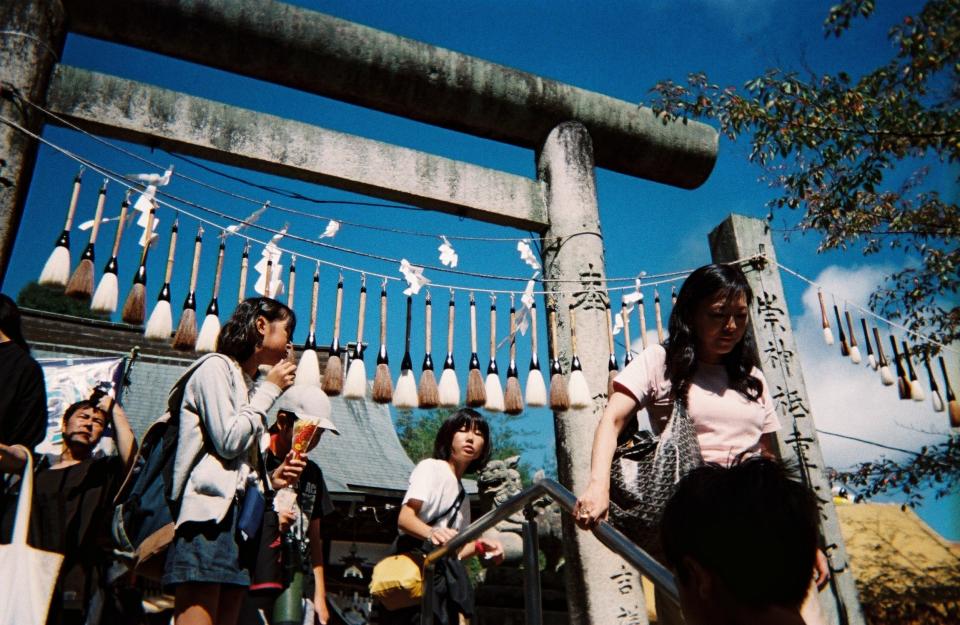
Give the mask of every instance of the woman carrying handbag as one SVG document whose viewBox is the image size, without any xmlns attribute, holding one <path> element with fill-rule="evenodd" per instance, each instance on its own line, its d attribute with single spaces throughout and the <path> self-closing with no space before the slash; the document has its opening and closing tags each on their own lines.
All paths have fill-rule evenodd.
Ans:
<svg viewBox="0 0 960 625">
<path fill-rule="evenodd" d="M 632 478 L 634 484 L 659 484 L 662 490 L 657 497 L 644 499 L 655 508 L 651 513 L 655 520 L 642 535 L 631 534 L 629 524 L 624 528 L 633 540 L 658 555 L 657 519 L 678 477 L 702 461 L 727 466 L 740 455 L 771 454 L 775 447 L 775 433 L 780 427 L 769 389 L 757 365 L 752 337 L 746 334 L 752 291 L 739 266 L 714 264 L 698 268 L 684 281 L 670 316 L 667 344 L 649 346 L 616 377 L 612 396 L 597 427 L 593 443 L 590 480 L 586 489 L 579 495 L 573 511 L 576 523 L 585 530 L 593 527 L 611 513 L 611 472 L 617 479 L 619 494 L 627 495 Z M 656 477 L 642 474 L 643 470 L 671 455 L 682 460 L 673 475 Z M 642 432 L 623 437 L 627 429 L 637 430 L 635 415 L 646 408 L 653 434 L 660 436 L 659 441 Z M 643 448 L 650 449 L 649 462 L 630 462 Z M 670 445 L 681 454 L 656 454 L 656 446 Z M 666 622 L 680 622 L 663 613 L 668 601 L 656 602 Z M 631 512 L 614 505 L 613 512 L 629 516 Z M 618 502 L 628 508 L 631 502 L 627 496 Z M 635 500 L 644 500 L 643 492 L 633 494 Z M 631 468 L 642 475 L 629 475 Z"/>
</svg>

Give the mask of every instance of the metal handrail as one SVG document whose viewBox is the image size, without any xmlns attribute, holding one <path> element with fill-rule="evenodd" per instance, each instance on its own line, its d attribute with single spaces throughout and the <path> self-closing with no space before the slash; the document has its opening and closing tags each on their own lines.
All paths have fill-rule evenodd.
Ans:
<svg viewBox="0 0 960 625">
<path fill-rule="evenodd" d="M 461 548 L 481 537 L 484 532 L 503 520 L 528 506 L 531 502 L 544 496 L 548 496 L 567 512 L 572 514 L 576 499 L 574 494 L 554 480 L 542 479 L 504 502 L 478 519 L 449 541 L 433 550 L 425 557 L 423 578 L 424 584 L 421 615 L 421 625 L 433 625 L 433 570 L 436 562 L 442 558 L 458 553 Z M 670 571 L 607 522 L 603 521 L 591 530 L 598 540 L 612 551 L 620 556 L 655 585 L 673 604 L 679 604 L 678 592 L 674 578 Z M 527 553 L 527 537 L 525 536 L 525 556 Z M 536 585 L 539 587 L 538 570 Z"/>
</svg>

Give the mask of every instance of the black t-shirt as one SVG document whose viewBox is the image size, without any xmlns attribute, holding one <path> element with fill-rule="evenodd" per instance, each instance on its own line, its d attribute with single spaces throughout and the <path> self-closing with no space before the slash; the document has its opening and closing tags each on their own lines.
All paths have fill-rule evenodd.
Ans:
<svg viewBox="0 0 960 625">
<path fill-rule="evenodd" d="M 117 456 L 105 456 L 82 461 L 77 464 L 59 469 L 51 469 L 46 459 L 39 463 L 35 476 L 29 542 L 37 548 L 64 554 L 64 559 L 51 605 L 64 609 L 85 610 L 95 587 L 99 583 L 107 558 L 108 525 L 113 513 L 113 499 L 124 476 L 122 460 Z M 52 613 L 49 622 L 58 622 Z"/>
<path fill-rule="evenodd" d="M 272 508 L 272 494 L 270 492 L 259 542 L 257 561 L 252 577 L 251 590 L 268 593 L 281 591 L 285 585 L 285 579 L 283 545 L 280 537 L 277 514 Z M 320 466 L 307 458 L 305 467 L 296 485 L 298 505 L 306 517 L 303 530 L 305 535 L 309 521 L 320 519 L 334 511 L 334 507 L 329 495 Z M 308 571 L 312 568 L 309 561 L 309 549 L 305 549 L 306 560 L 302 569 L 307 573 L 304 578 L 304 596 L 312 597 L 313 577 Z M 275 456 L 269 450 L 265 453 L 264 462 L 269 474 L 282 464 L 282 459 Z"/>
<path fill-rule="evenodd" d="M 296 486 L 298 493 L 298 504 L 311 520 L 321 518 L 333 512 L 334 507 L 328 493 L 321 469 L 314 461 L 306 458 L 306 465 Z M 265 455 L 264 461 L 269 474 L 282 464 L 282 459 L 275 456 L 268 450 Z"/>
<path fill-rule="evenodd" d="M 10 341 L 0 344 L 0 393 L 0 443 L 8 445 L 20 444 L 32 449 L 44 439 L 47 425 L 47 407 L 44 377 L 40 365 L 15 343 Z"/>
</svg>

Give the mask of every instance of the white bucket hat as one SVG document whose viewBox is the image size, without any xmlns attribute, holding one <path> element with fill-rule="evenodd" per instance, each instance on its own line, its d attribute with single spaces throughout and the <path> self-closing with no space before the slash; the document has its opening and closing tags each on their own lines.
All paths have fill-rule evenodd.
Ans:
<svg viewBox="0 0 960 625">
<path fill-rule="evenodd" d="M 339 435 L 340 433 L 330 418 L 331 410 L 331 403 L 328 397 L 320 387 L 311 385 L 293 385 L 282 394 L 277 403 L 277 410 L 290 413 L 297 417 L 307 417 L 318 421 L 318 427 Z"/>
</svg>

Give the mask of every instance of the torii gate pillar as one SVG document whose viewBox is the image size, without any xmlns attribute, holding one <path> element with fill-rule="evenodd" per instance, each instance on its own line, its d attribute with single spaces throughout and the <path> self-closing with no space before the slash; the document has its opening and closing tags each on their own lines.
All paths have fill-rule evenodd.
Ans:
<svg viewBox="0 0 960 625">
<path fill-rule="evenodd" d="M 593 435 L 606 402 L 608 347 L 606 331 L 604 254 L 599 219 L 592 141 L 586 128 L 578 122 L 565 122 L 551 130 L 537 157 L 538 178 L 543 186 L 549 224 L 541 245 L 545 279 L 562 282 L 545 282 L 547 291 L 551 292 L 557 309 L 557 351 L 565 373 L 570 371 L 571 343 L 568 309 L 572 305 L 576 311 L 576 330 L 579 357 L 593 397 L 591 405 L 584 409 L 572 409 L 554 414 L 559 481 L 575 493 L 583 492 L 588 482 Z M 568 606 L 571 623 L 602 625 L 647 625 L 643 593 L 638 573 L 612 554 L 591 533 L 577 530 L 568 514 L 562 520 Z"/>
<path fill-rule="evenodd" d="M 802 478 L 817 496 L 820 511 L 823 546 L 830 562 L 831 576 L 829 587 L 819 594 L 826 621 L 831 624 L 864 625 L 865 621 L 832 498 L 829 484 L 824 471 L 824 463 L 803 378 L 769 228 L 763 220 L 732 214 L 709 234 L 712 257 L 715 262 L 728 262 L 756 255 L 764 255 L 764 260 L 744 269 L 754 295 L 754 301 L 750 311 L 750 330 L 755 338 L 758 360 L 777 408 L 782 430 L 777 437 L 779 454 L 787 463 L 800 468 Z"/>
<path fill-rule="evenodd" d="M 4 91 L 0 101 L 0 115 L 39 135 L 44 121 L 38 111 L 24 107 L 10 97 L 9 89 L 15 89 L 31 102 L 44 102 L 52 69 L 60 53 L 66 34 L 64 10 L 60 0 L 37 0 L 29 2 L 13 1 L 0 3 L 0 31 L 0 87 Z M 0 286 L 3 281 L 19 226 L 36 158 L 37 142 L 9 125 L 0 122 Z"/>
</svg>

